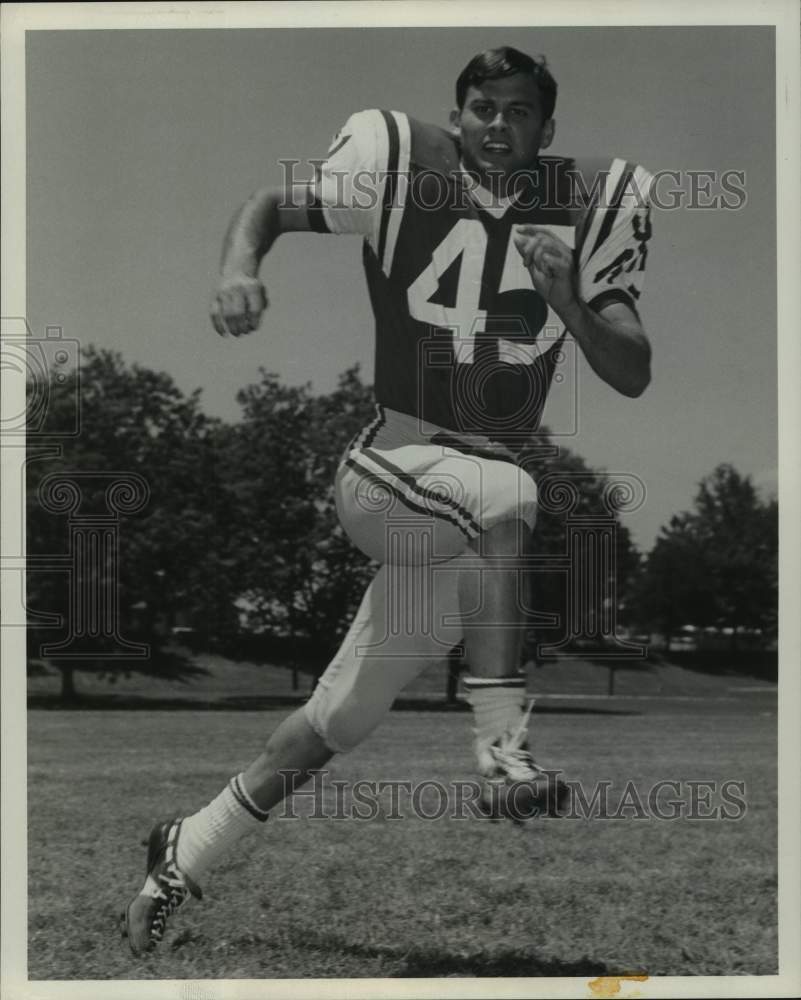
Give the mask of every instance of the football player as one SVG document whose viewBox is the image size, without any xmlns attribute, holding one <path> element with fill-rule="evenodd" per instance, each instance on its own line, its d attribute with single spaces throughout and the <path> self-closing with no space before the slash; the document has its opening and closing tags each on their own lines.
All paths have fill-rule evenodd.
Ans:
<svg viewBox="0 0 801 1000">
<path fill-rule="evenodd" d="M 527 748 L 530 707 L 519 667 L 528 574 L 521 572 L 536 518 L 536 486 L 519 457 L 539 422 L 565 337 L 572 336 L 599 377 L 627 397 L 641 394 L 650 380 L 650 348 L 637 311 L 650 233 L 647 171 L 623 160 L 580 161 L 543 155 L 553 140 L 556 84 L 543 61 L 504 46 L 473 57 L 456 81 L 456 105 L 446 130 L 393 111 L 367 110 L 352 115 L 335 138 L 313 184 L 299 192 L 259 191 L 239 210 L 226 236 L 211 320 L 219 335 L 239 337 L 258 329 L 268 302 L 259 265 L 281 233 L 358 234 L 363 238 L 363 260 L 376 327 L 375 418 L 347 447 L 336 480 L 338 516 L 353 541 L 381 564 L 342 645 L 306 705 L 287 718 L 271 736 L 263 753 L 192 817 L 161 822 L 150 833 L 146 883 L 124 913 L 124 930 L 136 955 L 160 942 L 168 916 L 199 888 L 215 861 L 249 831 L 258 829 L 287 791 L 282 771 L 296 772 L 296 786 L 333 756 L 357 746 L 380 722 L 403 685 L 462 643 L 469 674 L 464 684 L 473 713 L 477 769 L 486 781 L 488 809 L 504 805 L 496 793 L 512 784 L 530 789 L 530 802 L 541 812 L 557 812 L 564 786 L 553 788 Z"/>
</svg>

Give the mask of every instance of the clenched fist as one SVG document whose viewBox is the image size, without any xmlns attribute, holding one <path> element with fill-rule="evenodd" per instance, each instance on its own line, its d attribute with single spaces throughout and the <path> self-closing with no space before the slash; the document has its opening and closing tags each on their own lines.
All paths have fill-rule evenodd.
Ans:
<svg viewBox="0 0 801 1000">
<path fill-rule="evenodd" d="M 535 289 L 555 311 L 559 312 L 573 304 L 578 299 L 578 284 L 572 249 L 547 229 L 532 225 L 515 226 L 514 242 L 531 276 Z"/>
<path fill-rule="evenodd" d="M 258 327 L 261 321 L 262 315 L 268 304 L 268 299 L 264 286 L 257 277 L 236 273 L 222 276 L 212 303 L 210 312 L 211 320 L 217 333 L 222 336 L 230 334 L 236 337 L 250 333 Z"/>
</svg>

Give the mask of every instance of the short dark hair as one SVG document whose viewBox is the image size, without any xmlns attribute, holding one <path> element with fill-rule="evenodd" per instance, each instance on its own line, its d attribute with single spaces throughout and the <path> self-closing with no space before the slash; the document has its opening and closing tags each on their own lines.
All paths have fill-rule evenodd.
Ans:
<svg viewBox="0 0 801 1000">
<path fill-rule="evenodd" d="M 499 48 L 487 50 L 473 57 L 460 74 L 456 83 L 456 99 L 459 110 L 463 108 L 467 92 L 470 86 L 479 86 L 487 80 L 494 80 L 520 73 L 530 76 L 536 84 L 540 93 L 544 117 L 548 119 L 552 117 L 556 103 L 557 85 L 547 66 L 546 58 L 542 55 L 535 59 L 509 46 L 504 46 Z"/>
</svg>

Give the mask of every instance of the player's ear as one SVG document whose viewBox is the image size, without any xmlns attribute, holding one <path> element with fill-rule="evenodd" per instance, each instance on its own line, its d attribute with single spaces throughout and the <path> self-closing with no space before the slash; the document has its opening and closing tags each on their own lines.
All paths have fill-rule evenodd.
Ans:
<svg viewBox="0 0 801 1000">
<path fill-rule="evenodd" d="M 544 123 L 539 146 L 540 149 L 546 149 L 551 145 L 555 132 L 556 122 L 552 117 Z"/>
<path fill-rule="evenodd" d="M 458 108 L 454 108 L 449 115 L 450 131 L 452 135 L 458 136 L 460 133 L 460 123 L 461 113 Z"/>
</svg>

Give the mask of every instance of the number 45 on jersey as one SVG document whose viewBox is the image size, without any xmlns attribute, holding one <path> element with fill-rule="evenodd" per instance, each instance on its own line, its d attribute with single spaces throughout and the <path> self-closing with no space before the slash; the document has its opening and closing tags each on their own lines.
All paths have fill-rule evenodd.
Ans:
<svg viewBox="0 0 801 1000">
<path fill-rule="evenodd" d="M 475 336 L 485 332 L 488 311 L 486 307 L 487 286 L 483 283 L 489 240 L 485 227 L 477 219 L 460 219 L 433 252 L 431 261 L 409 288 L 407 294 L 410 316 L 432 327 L 452 329 L 455 361 L 460 364 L 472 364 L 474 357 Z M 511 291 L 524 292 L 533 297 L 527 305 L 525 320 L 529 335 L 533 338 L 544 329 L 555 332 L 530 342 L 498 338 L 498 361 L 510 364 L 531 364 L 550 347 L 563 330 L 561 322 L 532 287 L 532 280 L 513 242 L 514 229 L 508 235 L 503 268 L 497 289 L 492 289 L 492 299 Z M 431 301 L 439 289 L 442 276 L 461 256 L 455 301 L 452 307 Z M 574 226 L 546 226 L 569 246 L 574 246 L 575 230 Z M 509 317 L 519 323 L 520 317 Z M 492 318 L 499 319 L 503 316 L 495 314 Z M 502 300 L 497 303 L 502 311 Z"/>
</svg>

